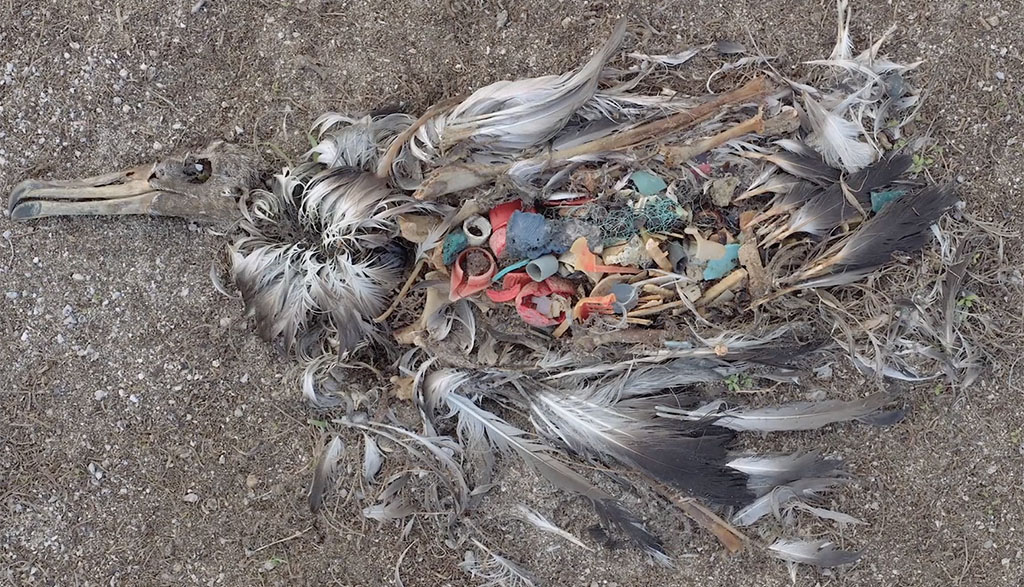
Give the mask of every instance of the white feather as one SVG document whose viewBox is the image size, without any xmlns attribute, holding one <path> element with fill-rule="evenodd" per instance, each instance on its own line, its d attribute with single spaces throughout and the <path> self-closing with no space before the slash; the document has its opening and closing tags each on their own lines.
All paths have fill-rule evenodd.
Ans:
<svg viewBox="0 0 1024 587">
<path fill-rule="evenodd" d="M 519 504 L 516 509 L 520 517 L 542 531 L 556 535 L 589 552 L 593 552 L 593 549 L 587 546 L 575 536 L 556 525 L 541 514 L 525 505 Z"/>
<path fill-rule="evenodd" d="M 853 563 L 859 559 L 859 553 L 841 550 L 833 543 L 827 540 L 811 541 L 788 539 L 780 539 L 769 547 L 772 555 L 783 560 L 796 563 L 808 564 L 822 568 L 829 568 Z"/>
<path fill-rule="evenodd" d="M 840 114 L 828 110 L 808 95 L 804 93 L 803 100 L 806 107 L 809 121 L 813 131 L 807 142 L 818 151 L 829 165 L 842 168 L 849 172 L 855 172 L 871 164 L 877 156 L 876 150 L 870 145 L 859 140 L 863 130 L 859 125 L 846 119 Z"/>
</svg>

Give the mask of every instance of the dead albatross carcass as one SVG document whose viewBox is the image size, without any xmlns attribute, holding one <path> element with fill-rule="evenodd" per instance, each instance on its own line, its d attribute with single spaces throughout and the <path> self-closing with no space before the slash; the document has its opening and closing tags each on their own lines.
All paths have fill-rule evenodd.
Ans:
<svg viewBox="0 0 1024 587">
<path fill-rule="evenodd" d="M 465 98 L 438 103 L 420 116 L 383 112 L 357 116 L 325 115 L 314 126 L 320 142 L 296 165 L 263 182 L 250 155 L 224 142 L 133 170 L 76 181 L 25 181 L 11 195 L 10 212 L 17 221 L 55 215 L 154 214 L 231 223 L 230 275 L 263 338 L 278 343 L 303 366 L 303 394 L 319 408 L 346 407 L 336 424 L 364 431 L 367 481 L 374 484 L 383 458 L 377 443 L 403 448 L 425 475 L 400 471 L 379 481 L 379 499 L 362 513 L 379 521 L 415 517 L 414 512 L 447 512 L 439 527 L 474 546 L 479 555 L 464 565 L 474 575 L 528 580 L 524 571 L 486 548 L 487 528 L 464 523 L 489 486 L 496 453 L 521 459 L 546 480 L 589 503 L 609 531 L 623 534 L 661 563 L 671 561 L 661 542 L 597 473 L 571 465 L 572 458 L 599 463 L 684 511 L 734 552 L 750 541 L 740 530 L 772 515 L 791 525 L 799 512 L 845 522 L 851 518 L 810 504 L 848 480 L 839 462 L 815 450 L 769 456 L 737 452 L 737 433 L 802 431 L 852 421 L 881 425 L 899 421 L 902 399 L 884 390 L 887 380 L 920 381 L 941 374 L 962 385 L 975 377 L 976 361 L 965 338 L 936 325 L 951 319 L 943 303 L 902 314 L 865 315 L 864 303 L 897 254 L 915 264 L 934 233 L 942 236 L 937 265 L 960 278 L 941 295 L 953 297 L 964 279 L 954 234 L 942 228 L 957 200 L 949 186 L 928 185 L 914 168 L 913 148 L 900 132 L 919 102 L 903 75 L 912 68 L 879 57 L 880 42 L 855 57 L 848 39 L 846 3 L 840 2 L 840 37 L 829 59 L 818 62 L 829 74 L 812 85 L 783 78 L 766 58 L 748 55 L 713 72 L 765 70 L 730 92 L 697 96 L 646 90 L 671 84 L 689 59 L 722 60 L 745 50 L 735 44 L 710 45 L 672 55 L 620 54 L 627 28 L 619 21 L 606 44 L 580 69 L 561 75 L 492 84 Z M 879 391 L 868 395 L 806 401 L 799 392 L 812 370 L 831 365 L 859 370 Z M 858 556 L 828 542 L 780 538 L 768 548 L 782 560 L 828 567 L 852 563 Z M 762 381 L 775 383 L 790 400 L 748 407 L 726 393 Z M 317 467 L 309 504 L 318 510 L 344 445 L 330 442 Z M 359 394 L 347 383 L 350 370 L 366 367 L 394 386 L 387 394 Z M 389 405 L 390 395 L 412 400 L 412 406 Z M 527 517 L 550 530 L 550 523 L 532 511 Z"/>
</svg>

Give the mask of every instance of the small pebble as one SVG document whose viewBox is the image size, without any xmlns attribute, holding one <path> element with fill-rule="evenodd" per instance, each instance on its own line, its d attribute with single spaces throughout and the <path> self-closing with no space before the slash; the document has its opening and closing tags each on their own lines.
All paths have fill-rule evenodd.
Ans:
<svg viewBox="0 0 1024 587">
<path fill-rule="evenodd" d="M 19 297 L 19 293 L 15 291 L 7 291 L 5 295 L 6 299 L 10 300 L 14 300 L 18 298 Z"/>
<path fill-rule="evenodd" d="M 194 503 L 198 502 L 200 498 L 197 494 L 191 492 L 182 497 L 184 502 L 190 503 Z"/>
<path fill-rule="evenodd" d="M 115 96 L 114 98 L 113 96 L 113 104 L 119 106 L 123 103 L 123 99 L 119 96 Z"/>
<path fill-rule="evenodd" d="M 253 474 L 249 474 L 246 478 L 245 483 L 248 488 L 253 489 L 259 484 L 259 479 Z"/>
<path fill-rule="evenodd" d="M 109 394 L 107 391 L 103 390 L 98 390 L 94 392 L 94 397 L 96 401 L 101 401 L 106 398 Z"/>
<path fill-rule="evenodd" d="M 996 79 L 1000 81 L 1004 81 L 1005 79 L 1005 73 L 1001 71 L 996 71 L 995 74 Z"/>
<path fill-rule="evenodd" d="M 85 276 L 79 273 L 74 273 L 71 278 L 75 281 L 81 281 L 85 280 Z"/>
</svg>

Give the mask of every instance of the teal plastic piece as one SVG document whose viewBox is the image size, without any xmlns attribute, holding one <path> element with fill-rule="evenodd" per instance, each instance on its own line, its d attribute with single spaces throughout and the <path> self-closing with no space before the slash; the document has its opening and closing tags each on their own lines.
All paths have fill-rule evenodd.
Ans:
<svg viewBox="0 0 1024 587">
<path fill-rule="evenodd" d="M 508 266 L 502 269 L 493 277 L 492 282 L 496 283 L 500 281 L 507 274 L 511 272 L 526 266 L 532 261 L 529 259 L 524 259 Z"/>
<path fill-rule="evenodd" d="M 467 236 L 460 230 L 451 233 L 447 236 L 444 242 L 442 251 L 443 261 L 446 266 L 454 264 L 456 259 L 461 252 L 466 249 L 469 245 Z"/>
<path fill-rule="evenodd" d="M 872 192 L 870 195 L 872 212 L 878 213 L 887 204 L 901 197 L 906 193 L 904 190 L 888 190 L 890 191 L 876 192 Z"/>
<path fill-rule="evenodd" d="M 707 281 L 720 279 L 735 268 L 738 263 L 738 252 L 741 245 L 739 243 L 725 244 L 726 253 L 719 259 L 708 261 L 703 273 L 703 279 Z"/>
<path fill-rule="evenodd" d="M 636 191 L 645 196 L 649 196 L 654 195 L 666 189 L 667 185 L 663 179 L 652 173 L 645 171 L 635 171 L 630 178 L 636 188 Z"/>
</svg>

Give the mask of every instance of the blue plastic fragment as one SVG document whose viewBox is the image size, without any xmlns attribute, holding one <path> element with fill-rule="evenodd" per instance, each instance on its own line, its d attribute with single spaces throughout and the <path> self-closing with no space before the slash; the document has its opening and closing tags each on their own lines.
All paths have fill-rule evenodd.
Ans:
<svg viewBox="0 0 1024 587">
<path fill-rule="evenodd" d="M 528 259 L 524 259 L 508 266 L 502 269 L 493 277 L 492 282 L 499 282 L 507 274 L 511 272 L 524 267 L 532 261 Z"/>
<path fill-rule="evenodd" d="M 718 259 L 708 261 L 703 273 L 703 280 L 713 280 L 720 279 L 737 266 L 738 260 L 738 252 L 741 245 L 739 243 L 725 244 L 725 255 Z"/>
<path fill-rule="evenodd" d="M 872 192 L 870 195 L 872 211 L 877 213 L 887 204 L 899 198 L 905 194 L 905 190 L 888 190 L 890 191 L 876 192 Z"/>
<path fill-rule="evenodd" d="M 459 254 L 469 246 L 468 238 L 461 230 L 457 230 L 450 233 L 446 238 L 443 245 L 442 253 L 443 263 L 447 266 L 454 264 Z"/>
<path fill-rule="evenodd" d="M 568 250 L 568 245 L 564 243 L 553 234 L 551 223 L 540 214 L 527 212 L 516 211 L 511 216 L 507 226 L 506 255 L 511 258 L 526 259 L 533 260 L 547 254 L 560 254 Z"/>
<path fill-rule="evenodd" d="M 639 193 L 646 196 L 654 195 L 666 189 L 667 185 L 663 179 L 653 173 L 646 171 L 636 171 L 631 174 L 630 178 Z"/>
<path fill-rule="evenodd" d="M 638 302 L 638 292 L 635 285 L 624 283 L 617 283 L 611 287 L 610 292 L 615 295 L 616 300 L 612 305 L 613 312 L 624 313 L 634 308 Z"/>
</svg>

